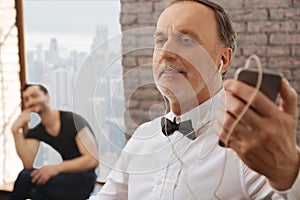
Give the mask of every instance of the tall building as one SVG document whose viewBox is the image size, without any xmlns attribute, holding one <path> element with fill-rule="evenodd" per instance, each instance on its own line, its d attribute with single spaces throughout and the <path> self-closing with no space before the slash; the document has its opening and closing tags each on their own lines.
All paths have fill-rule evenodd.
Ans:
<svg viewBox="0 0 300 200">
<path fill-rule="evenodd" d="M 57 64 L 58 64 L 59 58 L 59 53 L 58 42 L 56 38 L 51 38 L 50 43 L 50 45 L 47 57 L 49 59 L 47 59 L 50 63 Z"/>
<path fill-rule="evenodd" d="M 45 59 L 45 51 L 44 53 L 43 48 L 41 44 L 38 44 L 36 47 L 36 61 L 41 62 L 43 62 Z"/>
<path fill-rule="evenodd" d="M 63 66 L 56 66 L 51 77 L 51 83 L 53 95 L 53 99 L 55 102 L 55 107 L 61 109 L 67 110 L 71 109 L 71 103 L 73 84 L 73 72 L 72 68 Z"/>
<path fill-rule="evenodd" d="M 96 28 L 96 34 L 93 40 L 93 44 L 91 46 L 91 50 L 95 49 L 97 46 L 97 45 L 101 44 L 106 41 L 108 37 L 108 29 L 106 25 L 97 25 Z M 106 52 L 108 49 L 107 43 L 102 45 L 105 45 L 103 46 L 101 45 L 101 46 Z"/>
</svg>

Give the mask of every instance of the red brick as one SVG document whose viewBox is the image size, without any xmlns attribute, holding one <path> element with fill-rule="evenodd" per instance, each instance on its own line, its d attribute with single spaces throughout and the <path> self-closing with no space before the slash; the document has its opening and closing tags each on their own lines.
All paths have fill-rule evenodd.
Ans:
<svg viewBox="0 0 300 200">
<path fill-rule="evenodd" d="M 300 7 L 300 1 L 298 0 L 294 0 L 293 3 L 293 7 Z"/>
<path fill-rule="evenodd" d="M 234 27 L 235 25 L 236 30 L 238 33 L 242 33 L 246 32 L 247 28 L 246 22 L 234 22 Z"/>
<path fill-rule="evenodd" d="M 299 68 L 300 66 L 300 58 L 298 57 L 293 57 L 293 63 L 295 67 Z"/>
<path fill-rule="evenodd" d="M 139 72 L 139 76 L 141 79 L 141 84 L 146 84 L 153 83 L 153 76 L 152 67 L 152 63 L 149 63 L 141 65 L 138 67 Z"/>
<path fill-rule="evenodd" d="M 287 8 L 291 6 L 292 4 L 292 0 L 246 0 L 245 8 L 280 8 L 282 7 Z"/>
<path fill-rule="evenodd" d="M 244 8 L 244 0 L 225 0 L 221 1 L 214 1 L 226 9 L 235 9 Z"/>
<path fill-rule="evenodd" d="M 291 58 L 270 58 L 268 66 L 271 68 L 293 68 L 294 66 L 294 60 Z"/>
<path fill-rule="evenodd" d="M 237 55 L 237 57 L 242 55 L 242 48 L 239 46 L 237 46 L 237 47 L 234 54 L 235 58 Z"/>
<path fill-rule="evenodd" d="M 300 22 L 297 22 L 296 25 L 296 32 L 300 32 Z"/>
<path fill-rule="evenodd" d="M 135 109 L 131 109 L 129 110 L 130 112 L 130 116 L 133 122 L 137 124 L 141 124 L 145 122 L 145 121 L 149 121 L 150 118 L 149 113 L 147 110 L 143 110 L 139 109 L 140 110 Z"/>
<path fill-rule="evenodd" d="M 266 34 L 239 34 L 237 38 L 237 41 L 238 45 L 245 44 L 249 44 L 253 45 L 254 44 L 258 44 L 262 45 L 263 44 L 267 44 L 268 39 Z"/>
<path fill-rule="evenodd" d="M 136 90 L 132 96 L 133 99 L 142 99 L 142 98 L 150 100 L 156 99 L 160 98 L 161 95 L 158 90 L 153 88 L 154 89 L 142 89 Z"/>
<path fill-rule="evenodd" d="M 135 78 L 139 76 L 139 72 L 138 67 L 126 66 L 123 65 L 123 75 L 122 75 L 124 79 L 127 78 L 131 77 L 135 77 Z"/>
<path fill-rule="evenodd" d="M 245 62 L 245 58 L 244 57 L 240 57 L 236 56 L 236 58 L 235 56 L 231 65 L 232 68 L 240 67 L 244 66 Z"/>
<path fill-rule="evenodd" d="M 126 106 L 127 105 L 126 107 L 130 109 L 134 108 L 138 108 L 139 106 L 139 102 L 141 101 L 131 99 L 127 102 Z"/>
<path fill-rule="evenodd" d="M 300 44 L 300 35 L 298 34 L 271 34 L 270 39 L 270 44 L 285 44 L 283 45 L 292 44 Z"/>
<path fill-rule="evenodd" d="M 300 70 L 298 69 L 294 71 L 293 70 L 292 75 L 293 79 L 298 80 L 300 80 Z"/>
<path fill-rule="evenodd" d="M 292 49 L 292 51 L 291 55 L 294 56 L 299 56 L 300 54 L 300 46 L 297 46 L 293 45 L 291 49 Z"/>
<path fill-rule="evenodd" d="M 126 76 L 128 77 L 125 77 L 124 84 L 124 86 L 127 90 L 128 88 L 128 95 L 132 95 L 132 93 L 140 86 L 139 82 L 140 84 L 138 77 L 133 77 L 127 78 L 130 76 Z"/>
<path fill-rule="evenodd" d="M 290 50 L 289 46 L 269 46 L 267 47 L 267 51 L 266 55 L 271 57 L 274 56 L 284 56 L 288 57 L 290 54 Z"/>
<path fill-rule="evenodd" d="M 131 24 L 137 22 L 137 15 L 135 14 L 122 14 L 120 18 L 121 22 L 121 24 Z"/>
<path fill-rule="evenodd" d="M 282 73 L 285 78 L 289 80 L 290 79 L 292 78 L 292 74 L 291 70 L 281 69 L 280 68 L 280 73 Z"/>
<path fill-rule="evenodd" d="M 125 52 L 130 51 L 130 50 L 132 46 L 136 46 L 137 44 L 137 38 L 133 36 L 130 36 L 125 33 L 125 36 L 123 36 L 122 41 L 122 48 L 123 46 L 122 51 Z"/>
<path fill-rule="evenodd" d="M 132 120 L 132 115 L 131 110 L 129 111 L 130 110 L 126 110 L 124 115 L 124 119 L 126 126 L 126 128 L 133 132 L 140 124 L 136 123 L 134 120 L 133 118 Z M 130 133 L 128 134 L 133 134 L 131 133 Z"/>
<path fill-rule="evenodd" d="M 235 10 L 231 10 L 229 13 L 231 17 L 234 21 L 244 21 L 267 20 L 268 18 L 268 13 L 266 9 L 250 10 L 244 10 L 239 9 Z"/>
<path fill-rule="evenodd" d="M 288 19 L 295 20 L 299 20 L 300 18 L 300 10 L 298 9 L 292 8 L 288 8 L 290 9 L 270 9 L 270 19 L 275 20 L 280 20 L 284 19 L 284 20 Z"/>
<path fill-rule="evenodd" d="M 138 57 L 138 64 L 140 65 L 149 64 L 150 63 L 152 67 L 152 59 L 153 61 L 152 57 L 148 56 L 144 56 L 146 57 Z M 151 67 L 150 68 L 151 70 Z"/>
<path fill-rule="evenodd" d="M 153 3 L 150 1 L 146 2 L 125 2 L 121 4 L 121 10 L 123 10 L 127 12 L 128 13 L 148 13 L 153 12 Z"/>
<path fill-rule="evenodd" d="M 153 107 L 160 105 L 158 106 L 160 107 L 164 107 L 164 105 L 161 101 L 153 100 L 145 99 L 145 100 L 140 102 L 140 106 L 143 108 L 148 108 L 150 111 L 151 107 Z"/>
<path fill-rule="evenodd" d="M 292 32 L 296 30 L 296 24 L 291 20 L 287 21 L 264 21 L 248 22 L 248 32 L 252 33 L 255 32 Z"/>
<path fill-rule="evenodd" d="M 258 56 L 260 60 L 261 64 L 263 68 L 267 68 L 268 66 L 268 61 L 267 57 L 263 56 Z M 252 60 L 249 65 L 248 67 L 252 68 L 256 68 L 258 67 L 257 63 Z M 244 67 L 245 67 L 246 59 L 245 60 L 245 61 L 243 65 L 241 66 Z M 248 56 L 247 54 L 246 58 L 247 58 L 251 55 Z"/>
<path fill-rule="evenodd" d="M 244 46 L 242 47 L 243 51 L 243 55 L 247 55 L 248 56 L 254 54 L 260 55 L 261 56 L 265 56 L 267 54 L 267 50 L 266 46 L 262 45 L 246 45 L 248 46 Z"/>
<path fill-rule="evenodd" d="M 300 81 L 291 81 L 290 83 L 293 88 L 298 92 L 299 95 L 300 91 Z"/>
<path fill-rule="evenodd" d="M 138 62 L 137 64 L 137 61 L 135 57 L 124 57 L 123 55 L 122 64 L 123 66 L 128 67 L 132 67 L 137 66 Z"/>
<path fill-rule="evenodd" d="M 234 74 L 236 70 L 236 68 L 231 66 L 227 72 L 225 76 L 225 79 L 230 79 L 234 78 Z"/>
<path fill-rule="evenodd" d="M 156 22 L 155 24 L 156 20 L 157 22 L 158 16 L 153 14 L 154 13 L 139 13 L 138 16 L 138 18 L 137 22 L 142 25 L 144 24 L 148 24 L 154 26 L 155 26 Z"/>
<path fill-rule="evenodd" d="M 154 3 L 154 8 L 155 12 L 160 12 L 161 13 L 168 5 L 167 1 L 159 1 Z"/>
<path fill-rule="evenodd" d="M 154 48 L 154 39 L 153 35 L 150 35 L 146 36 L 142 36 L 138 38 L 138 42 L 139 48 Z"/>
<path fill-rule="evenodd" d="M 151 56 L 152 58 L 153 52 L 153 48 L 140 48 L 142 49 L 138 49 L 133 52 L 132 51 L 132 55 L 137 56 L 135 57 L 147 56 Z"/>
</svg>

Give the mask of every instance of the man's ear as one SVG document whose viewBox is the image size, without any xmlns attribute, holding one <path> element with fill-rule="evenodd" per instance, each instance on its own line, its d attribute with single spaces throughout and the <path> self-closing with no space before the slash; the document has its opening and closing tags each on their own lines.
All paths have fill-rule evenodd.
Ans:
<svg viewBox="0 0 300 200">
<path fill-rule="evenodd" d="M 48 104 L 50 101 L 50 97 L 49 92 L 47 95 L 46 93 L 46 97 Z"/>
<path fill-rule="evenodd" d="M 225 49 L 224 47 L 221 51 L 220 57 L 218 65 L 218 70 L 220 70 L 220 73 L 223 74 L 227 72 L 230 66 L 232 59 L 232 49 L 227 47 Z M 220 69 L 221 65 L 221 60 L 223 64 L 222 66 L 222 69 Z"/>
</svg>

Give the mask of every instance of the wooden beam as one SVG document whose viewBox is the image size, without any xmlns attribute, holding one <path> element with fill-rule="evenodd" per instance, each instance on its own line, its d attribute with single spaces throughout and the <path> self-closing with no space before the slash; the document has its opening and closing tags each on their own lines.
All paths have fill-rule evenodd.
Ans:
<svg viewBox="0 0 300 200">
<path fill-rule="evenodd" d="M 23 4 L 23 0 L 15 0 L 16 16 L 16 25 L 18 32 L 18 39 L 19 55 L 20 73 L 19 71 L 21 89 L 22 89 L 26 83 L 27 82 L 26 67 L 26 57 L 24 33 L 24 19 Z M 22 103 L 22 108 L 23 106 L 23 101 Z M 20 89 L 20 94 L 21 92 L 22 91 Z"/>
</svg>

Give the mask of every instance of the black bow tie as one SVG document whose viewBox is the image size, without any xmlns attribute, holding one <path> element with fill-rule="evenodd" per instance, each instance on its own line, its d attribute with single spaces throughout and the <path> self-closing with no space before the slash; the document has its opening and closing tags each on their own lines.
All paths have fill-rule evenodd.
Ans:
<svg viewBox="0 0 300 200">
<path fill-rule="evenodd" d="M 184 135 L 185 135 L 189 138 L 193 140 L 197 137 L 195 137 L 195 132 L 192 126 L 192 124 L 191 120 L 185 121 L 182 122 L 178 124 L 174 121 L 176 121 L 176 118 L 174 118 L 173 122 L 168 119 L 164 117 L 162 117 L 161 120 L 161 125 L 163 134 L 166 136 L 172 135 L 175 131 L 179 131 L 180 132 Z M 166 121 L 166 126 L 165 124 Z"/>
</svg>

